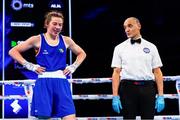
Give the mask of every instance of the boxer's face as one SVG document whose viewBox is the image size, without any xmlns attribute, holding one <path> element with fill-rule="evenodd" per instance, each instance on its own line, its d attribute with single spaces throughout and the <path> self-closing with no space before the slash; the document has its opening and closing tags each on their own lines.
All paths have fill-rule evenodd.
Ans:
<svg viewBox="0 0 180 120">
<path fill-rule="evenodd" d="M 63 19 L 59 17 L 52 17 L 50 22 L 49 23 L 48 25 L 47 23 L 47 31 L 52 35 L 56 36 L 62 31 L 63 25 Z"/>
</svg>

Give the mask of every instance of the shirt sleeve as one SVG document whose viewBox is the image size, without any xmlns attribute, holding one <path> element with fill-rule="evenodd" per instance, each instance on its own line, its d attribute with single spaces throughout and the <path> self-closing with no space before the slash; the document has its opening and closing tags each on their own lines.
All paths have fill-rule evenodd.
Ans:
<svg viewBox="0 0 180 120">
<path fill-rule="evenodd" d="M 163 66 L 159 53 L 157 47 L 155 45 L 154 51 L 152 63 L 152 67 L 154 68 L 161 67 Z"/>
<path fill-rule="evenodd" d="M 111 66 L 112 68 L 116 67 L 121 68 L 122 62 L 121 58 L 119 52 L 120 54 L 120 50 L 116 47 L 115 47 L 112 60 Z"/>
</svg>

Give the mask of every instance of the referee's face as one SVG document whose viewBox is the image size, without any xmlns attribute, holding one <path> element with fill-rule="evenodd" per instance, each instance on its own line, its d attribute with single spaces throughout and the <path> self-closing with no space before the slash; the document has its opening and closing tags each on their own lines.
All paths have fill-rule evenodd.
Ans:
<svg viewBox="0 0 180 120">
<path fill-rule="evenodd" d="M 141 26 L 139 22 L 134 18 L 129 18 L 125 20 L 124 25 L 124 29 L 126 34 L 128 38 L 132 38 L 135 39 L 139 37 L 140 37 L 140 32 Z"/>
</svg>

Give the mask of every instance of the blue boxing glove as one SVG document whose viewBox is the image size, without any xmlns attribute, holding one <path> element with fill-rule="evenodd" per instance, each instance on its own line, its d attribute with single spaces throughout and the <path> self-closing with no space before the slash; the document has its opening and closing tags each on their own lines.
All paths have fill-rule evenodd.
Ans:
<svg viewBox="0 0 180 120">
<path fill-rule="evenodd" d="M 165 107 L 165 105 L 164 96 L 158 96 L 156 99 L 155 105 L 155 109 L 157 109 L 157 112 L 161 112 Z"/>
<path fill-rule="evenodd" d="M 121 108 L 122 110 L 121 100 L 120 102 L 120 97 L 118 96 L 113 96 L 112 103 L 112 107 L 115 112 L 120 113 Z"/>
</svg>

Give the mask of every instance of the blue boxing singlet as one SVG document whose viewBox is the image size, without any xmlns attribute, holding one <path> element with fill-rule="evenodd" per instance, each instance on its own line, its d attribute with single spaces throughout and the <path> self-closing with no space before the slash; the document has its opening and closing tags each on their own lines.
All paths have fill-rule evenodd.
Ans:
<svg viewBox="0 0 180 120">
<path fill-rule="evenodd" d="M 43 67 L 45 67 L 47 72 L 49 71 L 64 70 L 66 66 L 66 47 L 64 43 L 64 41 L 61 35 L 59 35 L 59 41 L 58 45 L 54 46 L 50 46 L 45 39 L 44 34 L 41 34 L 41 46 L 39 50 L 39 52 L 36 57 L 37 64 L 38 64 Z"/>
</svg>

